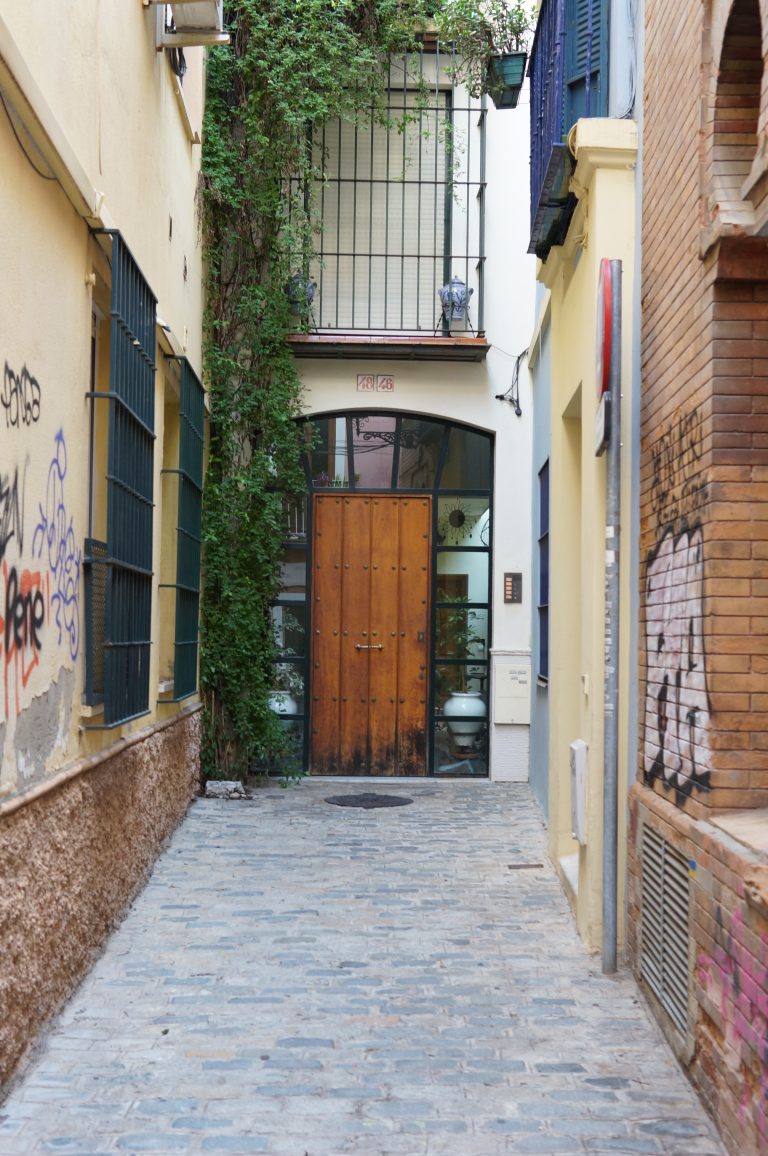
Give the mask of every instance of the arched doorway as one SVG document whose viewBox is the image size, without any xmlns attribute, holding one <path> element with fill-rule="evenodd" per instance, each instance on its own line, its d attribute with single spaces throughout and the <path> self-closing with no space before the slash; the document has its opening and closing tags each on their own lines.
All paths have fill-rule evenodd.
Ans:
<svg viewBox="0 0 768 1156">
<path fill-rule="evenodd" d="M 283 589 L 273 612 L 283 650 L 278 666 L 301 684 L 295 713 L 285 720 L 305 766 L 315 774 L 362 775 L 488 775 L 488 704 L 491 594 L 492 435 L 465 425 L 410 414 L 370 410 L 305 418 L 307 499 L 292 508 L 283 559 Z"/>
</svg>

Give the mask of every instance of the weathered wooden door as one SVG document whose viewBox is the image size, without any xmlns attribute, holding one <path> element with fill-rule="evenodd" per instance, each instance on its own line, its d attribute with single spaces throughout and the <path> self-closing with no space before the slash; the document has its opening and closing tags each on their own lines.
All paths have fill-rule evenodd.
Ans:
<svg viewBox="0 0 768 1156">
<path fill-rule="evenodd" d="M 426 775 L 426 722 L 428 695 L 428 644 L 431 501 L 430 497 L 321 494 L 314 498 L 312 599 L 311 770 L 317 774 L 364 775 Z"/>
</svg>

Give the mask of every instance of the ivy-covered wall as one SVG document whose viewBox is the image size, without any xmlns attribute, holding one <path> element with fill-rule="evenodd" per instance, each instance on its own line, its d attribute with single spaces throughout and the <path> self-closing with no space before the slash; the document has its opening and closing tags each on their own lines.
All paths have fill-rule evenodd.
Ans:
<svg viewBox="0 0 768 1156">
<path fill-rule="evenodd" d="M 285 287 L 292 275 L 303 273 L 310 256 L 312 206 L 304 195 L 312 176 L 306 129 L 334 118 L 383 119 L 388 56 L 409 51 L 433 4 L 415 0 L 238 0 L 226 7 L 232 45 L 210 51 L 203 147 L 202 211 L 207 272 L 206 381 L 210 394 L 211 434 L 204 517 L 205 578 L 202 620 L 201 681 L 205 704 L 204 772 L 210 776 L 243 776 L 257 763 L 280 753 L 281 731 L 268 706 L 271 661 L 275 652 L 269 608 L 277 587 L 276 555 L 284 495 L 304 488 L 300 467 L 300 435 L 293 420 L 301 410 L 301 385 L 286 338 L 291 322 Z"/>
</svg>

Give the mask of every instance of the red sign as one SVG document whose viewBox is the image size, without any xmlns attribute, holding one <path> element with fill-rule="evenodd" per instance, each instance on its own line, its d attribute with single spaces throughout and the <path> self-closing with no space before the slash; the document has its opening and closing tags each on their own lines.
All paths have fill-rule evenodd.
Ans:
<svg viewBox="0 0 768 1156">
<path fill-rule="evenodd" d="M 597 396 L 598 402 L 609 389 L 610 381 L 612 328 L 612 264 L 610 260 L 603 258 L 600 264 L 597 311 L 597 343 L 596 360 Z"/>
</svg>

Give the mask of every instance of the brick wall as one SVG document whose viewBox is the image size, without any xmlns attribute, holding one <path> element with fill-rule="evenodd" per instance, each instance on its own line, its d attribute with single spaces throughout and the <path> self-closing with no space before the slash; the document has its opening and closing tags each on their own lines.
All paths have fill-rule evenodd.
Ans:
<svg viewBox="0 0 768 1156">
<path fill-rule="evenodd" d="M 667 802 L 636 786 L 631 799 L 632 848 L 639 847 L 642 824 L 650 825 L 690 864 L 690 929 L 691 1016 L 689 1033 L 680 1033 L 649 992 L 653 1006 L 675 1050 L 686 1065 L 704 1103 L 717 1122 L 729 1149 L 740 1156 L 757 1156 L 768 1150 L 768 1061 L 765 1048 L 768 1031 L 768 874 L 764 857 L 752 852 L 707 822 L 692 819 Z M 635 852 L 630 857 L 628 896 L 630 950 L 639 967 L 642 908 L 640 859 Z"/>
<path fill-rule="evenodd" d="M 768 666 L 768 270 L 768 249 L 764 240 L 742 242 L 730 234 L 702 257 L 702 239 L 711 236 L 712 221 L 707 214 L 724 165 L 742 180 L 746 156 L 739 132 L 738 157 L 723 152 L 723 133 L 743 122 L 723 120 L 725 107 L 755 119 L 755 8 L 746 0 L 728 22 L 714 4 L 712 25 L 726 39 L 720 68 L 720 46 L 711 47 L 713 86 L 706 83 L 706 29 L 700 4 L 650 0 L 646 9 L 646 97 L 644 134 L 642 407 L 641 426 L 641 555 L 645 563 L 641 599 L 641 716 L 644 726 L 639 768 L 646 784 L 699 818 L 710 808 L 768 806 Z M 702 103 L 711 98 L 714 107 L 702 116 Z"/>
<path fill-rule="evenodd" d="M 735 842 L 711 821 L 718 812 L 768 806 L 768 240 L 750 235 L 760 208 L 742 200 L 744 181 L 757 164 L 755 123 L 767 124 L 768 110 L 758 110 L 760 61 L 759 7 L 768 39 L 768 0 L 711 0 L 646 0 L 642 303 L 640 731 L 639 780 L 631 791 L 627 947 L 637 975 L 642 973 L 642 825 L 651 825 L 690 864 L 690 955 L 681 962 L 690 979 L 689 1029 L 682 1033 L 654 995 L 649 996 L 660 1021 L 734 1153 L 751 1156 L 768 1151 L 768 857 Z M 756 896 L 749 880 L 763 872 Z"/>
<path fill-rule="evenodd" d="M 710 761 L 707 644 L 703 610 L 708 486 L 712 464 L 710 363 L 714 276 L 700 259 L 700 155 L 694 146 L 700 130 L 702 14 L 698 4 L 648 0 L 646 7 L 646 96 L 644 117 L 643 266 L 642 272 L 641 549 L 643 584 L 641 593 L 640 660 L 641 775 L 649 786 L 698 814 L 708 793 Z M 686 620 L 693 617 L 700 652 L 696 677 L 684 686 L 687 665 Z M 686 721 L 694 709 L 698 725 L 691 731 Z"/>
</svg>

